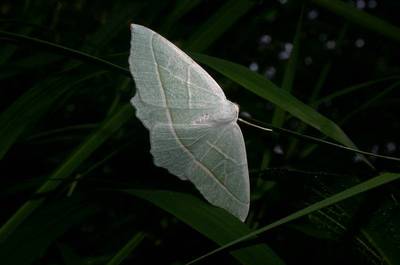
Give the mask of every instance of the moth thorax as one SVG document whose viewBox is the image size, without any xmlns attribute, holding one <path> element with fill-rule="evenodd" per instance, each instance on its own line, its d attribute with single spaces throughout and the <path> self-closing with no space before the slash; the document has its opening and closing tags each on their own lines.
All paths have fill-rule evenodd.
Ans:
<svg viewBox="0 0 400 265">
<path fill-rule="evenodd" d="M 220 105 L 218 109 L 219 110 L 211 109 L 208 111 L 204 112 L 195 119 L 192 123 L 195 124 L 200 124 L 216 126 L 216 125 L 229 123 L 234 122 L 236 122 L 238 118 L 238 114 L 239 110 L 237 105 L 229 101 L 227 101 L 227 102 Z"/>
</svg>

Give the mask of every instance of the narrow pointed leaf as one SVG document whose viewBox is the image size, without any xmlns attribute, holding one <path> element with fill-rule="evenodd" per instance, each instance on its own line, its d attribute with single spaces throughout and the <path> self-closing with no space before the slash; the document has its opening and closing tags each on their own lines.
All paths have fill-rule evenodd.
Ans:
<svg viewBox="0 0 400 265">
<path fill-rule="evenodd" d="M 343 1 L 335 0 L 311 0 L 316 4 L 338 15 L 343 17 L 348 20 L 356 24 L 374 32 L 389 38 L 398 42 L 400 42 L 400 28 L 382 19 L 372 15 L 360 10 L 349 4 Z"/>
<path fill-rule="evenodd" d="M 85 75 L 81 78 L 78 78 L 71 82 L 67 82 L 66 78 L 60 77 L 52 78 L 41 83 L 29 90 L 21 96 L 4 111 L 0 115 L 0 160 L 2 159 L 9 149 L 17 140 L 22 133 L 28 128 L 37 122 L 42 116 L 46 114 L 55 103 L 68 91 L 77 87 L 77 84 L 105 73 L 103 70 L 89 75 Z"/>
<path fill-rule="evenodd" d="M 193 33 L 191 38 L 186 42 L 185 49 L 192 51 L 200 52 L 205 50 L 212 44 L 239 19 L 248 12 L 255 3 L 254 1 L 244 0 L 229 0 L 215 12 L 215 14 L 204 23 L 198 30 Z"/>
<path fill-rule="evenodd" d="M 336 194 L 309 206 L 288 216 L 278 220 L 272 223 L 233 241 L 218 248 L 186 264 L 188 265 L 195 263 L 205 258 L 215 254 L 244 241 L 253 238 L 258 235 L 274 228 L 292 221 L 324 208 L 335 204 L 349 198 L 391 182 L 400 179 L 400 173 L 384 173 L 371 179 L 354 186 Z"/>
<path fill-rule="evenodd" d="M 157 190 L 129 190 L 128 193 L 146 200 L 154 204 L 160 208 L 172 214 L 190 226 L 218 244 L 222 245 L 248 233 L 251 231 L 247 226 L 231 215 L 224 210 L 210 205 L 194 196 L 188 194 L 177 192 Z M 266 244 L 260 244 L 249 247 L 245 247 L 231 252 L 232 255 L 243 264 L 253 265 L 260 264 L 260 265 L 269 264 L 280 265 L 285 264 Z"/>
<path fill-rule="evenodd" d="M 96 213 L 98 210 L 90 206 L 87 202 L 84 202 L 77 196 L 71 199 L 64 198 L 49 203 L 29 217 L 19 228 L 15 233 L 8 238 L 7 242 L 0 243 L 0 256 L 1 264 L 29 265 L 38 259 L 56 239 L 67 231 L 67 229 L 82 222 L 82 221 Z"/>
<path fill-rule="evenodd" d="M 107 264 L 108 265 L 117 265 L 121 264 L 124 259 L 129 256 L 129 255 L 142 241 L 145 237 L 145 235 L 143 232 L 139 232 L 119 251 L 118 252 Z"/>
<path fill-rule="evenodd" d="M 110 117 L 103 122 L 98 129 L 91 134 L 77 149 L 70 154 L 67 158 L 49 177 L 53 179 L 64 179 L 69 177 L 80 164 L 84 161 L 103 143 L 131 117 L 133 117 L 132 107 L 128 104 L 122 106 Z M 30 200 L 23 204 L 16 212 L 0 229 L 0 244 L 5 242 L 8 236 L 32 213 L 44 202 L 43 197 L 42 199 Z M 45 193 L 53 190 L 63 182 L 53 181 L 46 181 L 37 191 L 37 193 Z"/>
<path fill-rule="evenodd" d="M 196 54 L 192 56 L 200 62 L 205 64 L 241 85 L 250 91 L 263 98 L 270 101 L 299 119 L 318 130 L 322 133 L 344 145 L 351 148 L 358 149 L 351 140 L 338 125 L 309 106 L 305 104 L 287 92 L 280 88 L 270 81 L 259 74 L 249 70 L 245 67 L 235 63 L 221 59 L 205 55 Z M 372 167 L 373 167 L 368 161 L 367 163 Z"/>
<path fill-rule="evenodd" d="M 290 93 L 292 92 L 296 70 L 299 55 L 300 45 L 300 40 L 302 27 L 302 23 L 303 13 L 301 13 L 296 30 L 295 36 L 293 42 L 293 48 L 291 52 L 290 57 L 285 69 L 282 85 L 282 89 Z M 283 125 L 285 116 L 285 111 L 280 108 L 276 108 L 272 120 L 272 124 L 279 127 Z"/>
</svg>

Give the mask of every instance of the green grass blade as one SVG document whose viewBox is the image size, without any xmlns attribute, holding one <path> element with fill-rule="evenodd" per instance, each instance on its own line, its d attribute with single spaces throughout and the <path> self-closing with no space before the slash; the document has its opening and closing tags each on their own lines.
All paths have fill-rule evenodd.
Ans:
<svg viewBox="0 0 400 265">
<path fill-rule="evenodd" d="M 340 124 L 344 124 L 350 120 L 356 115 L 361 112 L 367 109 L 376 102 L 384 97 L 388 94 L 395 88 L 400 85 L 400 81 L 396 81 L 388 87 L 384 89 L 379 93 L 371 98 L 366 102 L 362 104 L 352 111 L 339 121 Z M 303 158 L 309 156 L 317 147 L 317 145 L 311 145 L 301 152 L 300 157 Z M 358 86 L 353 86 L 355 87 L 350 87 L 349 90 L 353 88 L 358 88 Z M 366 85 L 370 84 L 370 82 L 366 82 L 368 83 L 363 83 Z M 383 158 L 383 157 L 379 155 L 376 157 L 380 157 Z M 375 81 L 370 81 L 373 82 Z M 362 84 L 360 86 L 361 89 L 361 86 Z"/>
<path fill-rule="evenodd" d="M 119 251 L 118 252 L 107 264 L 108 265 L 118 265 L 127 257 L 128 257 L 131 252 L 142 242 L 145 237 L 145 235 L 143 232 L 139 232 Z"/>
<path fill-rule="evenodd" d="M 113 115 L 104 121 L 96 131 L 95 131 L 74 151 L 67 158 L 49 177 L 53 179 L 64 179 L 69 177 L 80 164 L 84 161 L 103 143 L 130 118 L 133 117 L 133 109 L 130 104 L 124 104 Z M 28 201 L 21 206 L 17 211 L 0 229 L 0 244 L 4 242 L 9 235 L 33 212 L 43 203 L 44 199 L 33 200 Z M 59 186 L 62 183 L 58 181 L 46 181 L 37 191 L 37 193 L 45 193 L 50 191 Z"/>
<path fill-rule="evenodd" d="M 80 223 L 87 218 L 94 215 L 98 210 L 86 202 L 82 201 L 78 195 L 73 198 L 68 199 L 66 198 L 58 199 L 46 204 L 46 207 L 43 207 L 32 215 L 8 238 L 7 242 L 0 243 L 0 258 L 1 264 L 24 265 L 31 264 L 39 259 L 42 254 L 48 249 L 55 240 L 66 232 L 71 227 Z"/>
<path fill-rule="evenodd" d="M 167 17 L 166 17 L 161 26 L 159 32 L 168 35 L 174 24 L 181 18 L 202 2 L 199 0 L 177 0 L 179 1 L 175 1 L 175 5 L 172 11 L 168 13 Z"/>
<path fill-rule="evenodd" d="M 68 91 L 75 88 L 80 83 L 105 73 L 105 70 L 78 78 L 71 82 L 67 82 L 66 78 L 60 77 L 52 78 L 37 85 L 18 98 L 11 106 L 0 114 L 0 160 L 2 159 L 9 149 L 17 140 L 19 136 L 23 133 L 25 129 L 31 126 L 39 120 L 44 114 L 48 112 L 53 105 Z"/>
<path fill-rule="evenodd" d="M 86 123 L 88 124 L 83 124 L 67 126 L 66 127 L 54 129 L 47 131 L 40 132 L 30 136 L 25 140 L 29 141 L 42 138 L 51 137 L 51 136 L 63 133 L 69 133 L 74 131 L 78 131 L 82 130 L 82 131 L 95 129 L 98 125 L 99 124 L 91 123 Z"/>
<path fill-rule="evenodd" d="M 63 58 L 56 54 L 51 54 L 44 52 L 36 52 L 36 53 L 26 57 L 20 58 L 16 58 L 6 64 L 2 66 L 0 64 L 0 80 L 15 78 L 18 78 L 18 76 L 22 76 L 27 73 L 33 70 L 34 71 L 38 69 L 45 69 L 50 65 L 54 65 L 60 62 Z M 17 49 L 18 47 L 12 46 Z"/>
<path fill-rule="evenodd" d="M 393 200 L 393 193 L 382 205 L 377 213 L 371 216 L 368 223 L 363 230 L 364 231 L 363 235 L 374 248 L 376 249 L 380 256 L 387 265 L 395 265 L 400 264 L 400 254 L 398 246 L 400 234 L 400 216 L 399 211 L 400 207 L 397 201 Z"/>
<path fill-rule="evenodd" d="M 332 239 L 340 239 L 347 235 L 351 234 L 351 239 L 357 246 L 365 257 L 373 263 L 385 261 L 383 264 L 392 265 L 400 263 L 400 253 L 396 250 L 398 239 L 400 235 L 400 206 L 394 198 L 396 195 L 395 184 L 393 188 L 387 187 L 384 192 L 379 192 L 375 193 L 380 195 L 378 199 L 374 194 L 366 194 L 359 200 L 355 198 L 350 202 L 343 202 L 311 214 L 304 223 L 311 224 L 320 231 L 322 230 L 331 234 Z M 306 188 L 310 193 L 319 198 L 324 199 L 334 194 L 339 190 L 343 189 L 343 185 L 347 186 L 357 180 L 357 177 L 349 176 L 337 176 L 336 180 L 332 183 L 321 178 L 309 188 Z M 376 204 L 377 207 L 370 207 L 370 201 Z"/>
<path fill-rule="evenodd" d="M 289 93 L 291 93 L 293 86 L 298 59 L 299 55 L 300 45 L 300 40 L 302 27 L 303 11 L 302 11 L 299 18 L 297 25 L 295 36 L 293 42 L 293 48 L 288 62 L 284 73 L 283 80 L 281 88 Z M 272 120 L 272 124 L 279 127 L 283 125 L 285 117 L 285 110 L 277 107 L 274 112 Z"/>
<path fill-rule="evenodd" d="M 273 133 L 283 134 L 295 137 L 296 139 L 300 139 L 315 143 L 326 145 L 332 147 L 340 148 L 343 151 L 347 151 L 358 154 L 379 158 L 393 161 L 400 162 L 400 158 L 392 156 L 388 156 L 376 154 L 369 152 L 344 146 L 344 145 L 332 142 L 319 138 L 308 135 L 302 134 L 294 131 L 279 127 L 276 127 L 271 124 L 263 123 L 253 119 L 244 120 L 240 118 L 239 121 L 253 127 L 260 129 L 265 129 L 272 130 Z"/>
<path fill-rule="evenodd" d="M 325 63 L 313 88 L 310 96 L 308 100 L 308 105 L 314 109 L 317 109 L 315 102 L 319 96 L 327 79 L 332 66 L 332 61 Z M 291 139 L 287 148 L 286 157 L 289 158 L 294 154 L 298 147 L 297 148 L 298 143 L 298 139 Z M 337 40 L 338 47 L 342 46 L 342 43 L 346 34 L 348 27 L 346 23 L 339 32 Z M 302 123 L 297 130 L 299 133 L 303 133 L 306 130 L 307 126 L 306 124 Z"/>
<path fill-rule="evenodd" d="M 325 135 L 333 139 L 346 146 L 354 149 L 358 149 L 350 139 L 337 124 L 330 120 L 282 89 L 278 87 L 273 83 L 259 74 L 249 70 L 245 67 L 238 64 L 210 56 L 195 54 L 193 57 L 200 62 L 205 64 L 229 78 L 255 94 L 273 103 L 309 125 L 315 128 Z M 373 167 L 366 159 L 365 161 L 373 168 Z"/>
<path fill-rule="evenodd" d="M 54 78 L 37 85 L 29 90 L 21 96 L 4 111 L 0 115 L 0 161 L 10 148 L 16 141 L 26 128 L 38 121 L 48 110 L 57 98 L 59 98 L 70 87 L 66 86 L 61 87 L 63 79 L 61 78 Z"/>
<path fill-rule="evenodd" d="M 293 48 L 289 60 L 285 69 L 285 71 L 282 84 L 282 88 L 289 93 L 292 91 L 299 54 L 300 46 L 300 41 L 302 25 L 303 14 L 303 10 L 302 10 L 299 18 L 293 42 Z M 272 118 L 272 125 L 279 127 L 283 125 L 286 113 L 284 109 L 275 106 L 274 112 Z M 261 163 L 260 170 L 264 170 L 268 167 L 272 157 L 271 151 L 268 147 L 263 154 Z"/>
<path fill-rule="evenodd" d="M 356 114 L 362 112 L 362 111 L 367 109 L 376 102 L 383 98 L 388 94 L 395 88 L 399 86 L 400 86 L 400 81 L 396 81 L 398 82 L 395 82 L 391 85 L 383 90 L 372 97 L 367 101 L 346 115 L 341 121 L 342 124 L 344 124 L 354 117 Z"/>
<path fill-rule="evenodd" d="M 321 72 L 311 95 L 309 99 L 309 106 L 315 109 L 317 109 L 315 102 L 317 97 L 318 97 L 323 85 L 325 82 L 329 72 L 331 68 L 331 63 L 326 63 L 322 68 Z M 297 153 L 299 141 L 299 139 L 295 138 L 296 139 L 291 139 L 287 148 L 287 152 L 286 156 L 287 158 L 291 158 L 293 154 Z M 303 133 L 306 131 L 307 125 L 303 123 L 302 123 L 297 130 L 299 133 Z"/>
<path fill-rule="evenodd" d="M 244 0 L 229 0 L 219 9 L 215 12 L 213 16 L 204 23 L 198 30 L 194 32 L 192 36 L 186 43 L 184 48 L 191 51 L 200 52 L 206 50 L 210 46 L 226 31 L 236 22 L 244 15 L 246 14 L 255 3 L 254 1 Z"/>
<path fill-rule="evenodd" d="M 35 25 L 39 25 L 45 22 L 47 17 L 48 11 L 51 7 L 49 6 L 45 8 L 38 8 L 35 6 L 28 3 L 31 1 L 23 1 L 26 3 L 22 4 L 18 4 L 23 7 L 18 8 L 14 11 L 18 12 L 15 15 L 16 18 L 19 17 L 19 20 L 26 21 L 30 22 L 26 24 Z M 6 45 L 0 45 L 0 65 L 8 63 L 17 50 L 16 46 Z M 20 34 L 26 35 L 31 33 L 34 29 L 34 27 L 25 27 L 21 29 L 17 29 Z"/>
<path fill-rule="evenodd" d="M 141 198 L 150 202 L 162 209 L 172 214 L 190 226 L 218 244 L 223 245 L 237 238 L 246 235 L 252 231 L 244 224 L 224 210 L 210 205 L 194 196 L 183 193 L 170 191 L 144 190 L 127 190 L 128 193 Z M 269 247 L 264 244 L 260 244 L 232 251 L 232 255 L 243 264 L 253 265 L 260 264 L 260 265 L 269 264 L 279 265 L 284 263 Z"/>
<path fill-rule="evenodd" d="M 205 258 L 215 254 L 235 245 L 274 228 L 312 213 L 352 197 L 359 194 L 370 190 L 391 182 L 396 180 L 400 178 L 400 173 L 384 173 L 371 179 L 354 186 L 307 207 L 288 216 L 248 234 L 231 242 L 204 255 L 186 264 L 188 265 L 195 263 Z"/>
<path fill-rule="evenodd" d="M 313 90 L 313 91 L 310 97 L 309 102 L 310 106 L 314 107 L 312 108 L 317 108 L 317 106 L 316 101 L 319 96 L 325 82 L 326 82 L 328 75 L 331 70 L 332 66 L 332 62 L 331 62 L 324 64 L 321 71 Z"/>
<path fill-rule="evenodd" d="M 68 265 L 83 265 L 82 259 L 72 248 L 67 245 L 63 244 L 58 244 L 58 246 L 60 253 L 62 257 L 63 263 L 61 264 Z"/>
<path fill-rule="evenodd" d="M 105 60 L 87 53 L 83 52 L 50 42 L 34 38 L 19 34 L 4 31 L 0 30 L 0 38 L 2 37 L 5 39 L 2 41 L 12 40 L 13 42 L 16 41 L 19 43 L 31 45 L 46 49 L 46 51 L 50 51 L 76 59 L 90 63 L 94 65 L 100 65 L 103 69 L 105 68 L 130 77 L 131 75 L 128 69 Z"/>
<path fill-rule="evenodd" d="M 339 97 L 348 95 L 349 94 L 360 90 L 361 89 L 367 88 L 375 84 L 381 83 L 389 80 L 393 80 L 400 79 L 400 76 L 388 76 L 390 77 L 381 78 L 372 80 L 362 83 L 350 86 L 337 91 L 317 100 L 313 103 L 316 106 L 320 106 L 320 105 L 330 101 L 334 100 Z"/>
<path fill-rule="evenodd" d="M 398 42 L 400 41 L 400 28 L 395 26 L 384 20 L 369 14 L 360 10 L 349 4 L 342 1 L 336 0 L 311 0 L 316 4 L 322 7 L 327 9 L 337 15 L 344 17 L 345 19 L 374 32 L 389 38 Z"/>
<path fill-rule="evenodd" d="M 134 15 L 138 13 L 141 9 L 139 8 L 142 4 L 134 1 L 130 2 L 121 2 L 115 1 L 110 10 L 107 14 L 106 18 L 100 27 L 94 33 L 87 37 L 80 50 L 92 54 L 99 54 L 104 48 L 104 50 L 108 49 L 112 46 L 111 41 L 119 35 L 123 30 L 123 34 L 129 35 L 129 26 L 128 22 L 131 20 Z"/>
</svg>

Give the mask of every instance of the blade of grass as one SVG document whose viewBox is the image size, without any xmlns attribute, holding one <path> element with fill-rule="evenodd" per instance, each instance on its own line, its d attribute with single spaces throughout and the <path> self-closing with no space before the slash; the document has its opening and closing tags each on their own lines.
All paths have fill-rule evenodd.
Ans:
<svg viewBox="0 0 400 265">
<path fill-rule="evenodd" d="M 309 101 L 310 106 L 312 106 L 315 110 L 317 107 L 316 101 L 319 96 L 323 86 L 325 83 L 328 77 L 328 75 L 332 67 L 332 62 L 330 62 L 323 65 L 321 72 L 317 81 L 315 85 Z"/>
<path fill-rule="evenodd" d="M 400 42 L 400 28 L 393 25 L 382 19 L 375 16 L 369 14 L 354 7 L 354 6 L 339 0 L 311 0 L 316 4 L 322 7 L 327 9 L 337 15 L 345 18 L 345 19 L 374 32 L 389 38 L 395 41 Z"/>
<path fill-rule="evenodd" d="M 394 216 L 382 209 L 388 206 L 385 202 L 390 202 L 391 206 L 389 208 L 394 211 L 399 210 L 394 207 L 397 203 L 391 199 L 389 194 L 391 189 L 387 188 L 385 194 L 381 193 L 382 197 L 378 198 L 372 194 L 368 194 L 359 200 L 355 199 L 350 202 L 343 202 L 311 214 L 308 219 L 312 223 L 316 224 L 316 227 L 322 227 L 331 233 L 335 238 L 351 237 L 352 241 L 361 249 L 363 255 L 370 260 L 374 260 L 380 262 L 384 260 L 389 264 L 397 264 L 398 262 L 391 263 L 387 257 L 393 255 L 393 250 L 394 242 L 388 244 L 382 239 L 372 237 L 376 233 L 381 235 L 389 241 L 393 241 L 396 237 L 395 233 L 400 231 L 399 229 L 387 229 L 387 226 L 396 227 L 392 225 L 396 222 Z M 357 180 L 352 176 L 339 176 L 336 182 L 327 184 L 323 179 L 318 180 L 311 188 L 309 192 L 320 198 L 326 198 L 333 194 L 332 192 L 338 189 L 342 189 L 344 183 L 351 183 Z M 374 207 L 370 208 L 368 201 L 373 201 L 380 205 L 379 209 Z M 358 221 L 363 220 L 361 225 Z M 378 222 L 383 221 L 385 225 Z M 341 177 L 345 179 L 340 181 Z M 391 230 L 389 234 L 387 230 Z M 395 254 L 392 258 L 396 258 Z"/>
<path fill-rule="evenodd" d="M 58 246 L 60 253 L 62 257 L 63 263 L 65 265 L 83 265 L 82 259 L 72 248 L 67 245 L 63 244 L 58 244 Z"/>
<path fill-rule="evenodd" d="M 256 2 L 247 0 L 228 0 L 223 6 L 214 13 L 212 17 L 207 20 L 198 30 L 193 33 L 191 38 L 187 41 L 184 48 L 191 51 L 200 52 L 205 50 L 215 42 L 226 31 L 236 22 L 250 10 Z"/>
<path fill-rule="evenodd" d="M 327 78 L 332 66 L 332 60 L 331 60 L 324 65 L 312 91 L 311 95 L 308 101 L 309 106 L 317 110 L 317 106 L 315 103 L 316 100 L 319 96 L 325 82 L 326 82 Z M 293 154 L 298 147 L 297 148 L 298 142 L 299 144 L 298 139 L 291 139 L 288 146 L 286 154 L 286 157 L 290 159 Z M 346 22 L 345 24 L 339 32 L 337 39 L 337 47 L 343 46 L 342 45 L 343 41 L 348 29 L 348 26 Z M 307 126 L 306 124 L 302 123 L 298 129 L 296 130 L 300 133 L 302 133 L 306 130 Z"/>
<path fill-rule="evenodd" d="M 10 196 L 17 193 L 21 193 L 30 191 L 34 191 L 36 187 L 45 181 L 55 181 L 59 182 L 65 180 L 62 178 L 48 178 L 44 177 L 36 178 L 27 177 L 17 180 L 14 178 L 5 176 L 1 176 L 3 181 L 12 180 L 12 181 L 4 183 L 4 187 L 8 187 L 4 190 L 0 190 L 0 200 L 5 199 Z M 118 154 L 123 150 L 131 147 L 134 141 L 129 141 L 129 142 L 117 147 L 111 152 L 102 158 L 93 162 L 90 167 L 82 170 L 74 177 L 70 177 L 65 183 L 70 182 L 70 188 L 66 196 L 70 196 L 70 193 L 74 191 L 71 187 L 77 183 L 85 178 L 85 181 L 105 182 L 115 183 L 115 180 L 107 182 L 106 180 L 93 178 L 87 179 L 86 176 L 96 169 L 103 165 Z M 34 195 L 34 197 L 41 196 L 45 198 L 46 194 Z M 121 185 L 127 185 L 127 183 L 121 183 Z"/>
<path fill-rule="evenodd" d="M 341 123 L 344 124 L 347 122 L 356 115 L 356 114 L 361 112 L 369 107 L 380 99 L 384 97 L 388 94 L 395 88 L 399 86 L 400 86 L 400 81 L 394 83 L 379 93 L 368 100 L 368 101 L 361 105 L 356 109 L 355 109 L 348 114 L 341 120 Z"/>
<path fill-rule="evenodd" d="M 261 75 L 252 71 L 241 65 L 221 59 L 209 56 L 197 54 L 194 54 L 193 57 L 200 62 L 205 64 L 241 85 L 250 91 L 263 98 L 270 101 L 304 122 L 320 131 L 320 132 L 346 146 L 354 149 L 358 149 L 350 139 L 337 124 L 313 109 L 285 91 Z M 365 159 L 364 161 L 372 168 L 375 168 Z"/>
<path fill-rule="evenodd" d="M 34 38 L 19 34 L 4 31 L 0 30 L 0 38 L 3 37 L 2 41 L 8 41 L 15 44 L 15 41 L 20 42 L 23 44 L 29 44 L 40 48 L 44 48 L 48 51 L 52 51 L 57 53 L 63 55 L 86 62 L 99 66 L 130 77 L 131 75 L 128 69 L 125 68 L 95 56 L 90 55 L 90 54 L 73 49 L 60 45 L 50 42 Z"/>
<path fill-rule="evenodd" d="M 0 161 L 10 148 L 17 140 L 19 136 L 23 133 L 25 129 L 31 126 L 38 121 L 41 117 L 46 114 L 57 101 L 62 96 L 68 91 L 75 88 L 80 83 L 103 74 L 105 73 L 105 70 L 88 75 L 84 75 L 82 78 L 78 78 L 69 83 L 64 77 L 59 77 L 51 78 L 37 85 L 18 98 L 11 106 L 0 114 Z"/>
<path fill-rule="evenodd" d="M 395 195 L 391 194 L 376 213 L 372 215 L 365 227 L 363 234 L 370 244 L 377 250 L 386 265 L 395 265 L 400 264 L 400 253 L 398 250 L 398 246 L 400 234 L 400 206 L 395 199 Z"/>
<path fill-rule="evenodd" d="M 357 114 L 361 112 L 366 109 L 378 100 L 382 98 L 392 91 L 394 88 L 400 85 L 400 81 L 398 81 L 393 83 L 393 84 L 386 88 L 382 91 L 354 110 L 348 114 L 341 120 L 340 119 L 339 124 L 344 124 L 347 122 Z M 308 156 L 318 147 L 315 145 L 311 145 L 305 149 L 301 152 L 300 157 L 303 158 Z"/>
<path fill-rule="evenodd" d="M 15 9 L 16 13 L 14 14 L 15 18 L 19 18 L 14 23 L 10 23 L 7 25 L 13 27 L 22 25 L 25 27 L 19 27 L 15 30 L 24 35 L 30 34 L 35 28 L 33 25 L 37 25 L 44 24 L 44 22 L 47 18 L 48 14 L 50 14 L 49 10 L 51 5 L 47 6 L 45 10 L 42 5 L 39 9 L 37 5 L 32 5 L 30 0 L 24 1 L 24 3 L 20 4 L 20 8 Z M 15 46 L 6 45 L 2 45 L 0 48 L 0 65 L 4 65 L 9 62 L 9 59 L 14 55 L 17 50 Z M 29 21 L 32 26 L 25 25 L 22 23 L 18 23 L 22 21 Z M 4 30 L 8 26 L 3 25 L 2 25 Z"/>
<path fill-rule="evenodd" d="M 177 0 L 179 1 L 175 1 L 175 5 L 172 11 L 168 13 L 168 14 L 161 26 L 159 32 L 161 32 L 167 36 L 169 32 L 174 24 L 182 17 L 189 12 L 194 8 L 202 2 L 199 0 Z"/>
<path fill-rule="evenodd" d="M 9 62 L 0 66 L 0 80 L 7 79 L 16 78 L 25 74 L 30 71 L 35 71 L 38 69 L 45 69 L 50 66 L 60 62 L 63 57 L 55 54 L 51 54 L 44 52 L 38 52 L 31 55 L 20 59 L 16 58 Z M 14 49 L 18 47 L 13 46 Z"/>
<path fill-rule="evenodd" d="M 333 147 L 339 148 L 345 151 L 349 151 L 355 153 L 369 156 L 384 159 L 393 161 L 400 162 L 400 158 L 397 157 L 381 155 L 356 149 L 339 144 L 332 142 L 327 141 L 319 138 L 299 133 L 295 131 L 290 130 L 280 127 L 276 127 L 271 124 L 267 124 L 254 119 L 247 118 L 247 120 L 243 120 L 242 118 L 239 118 L 238 121 L 250 126 L 258 128 L 258 129 L 272 131 L 272 133 L 279 133 L 292 136 L 296 138 L 296 139 L 300 139 L 315 143 L 322 144 Z"/>
<path fill-rule="evenodd" d="M 338 216 L 339 212 L 345 216 L 347 215 L 340 206 L 338 210 L 334 211 L 328 211 L 329 207 L 326 212 L 322 210 L 317 213 L 322 217 L 318 217 L 321 219 L 326 219 L 323 224 L 332 230 L 335 229 L 336 233 L 345 233 L 349 228 L 347 224 L 343 223 L 341 219 Z M 370 259 L 380 260 L 381 259 L 379 255 L 368 243 L 364 237 L 368 234 L 366 232 L 363 228 L 359 228 L 360 235 L 354 235 L 353 238 L 354 242 L 360 246 Z"/>
<path fill-rule="evenodd" d="M 139 2 L 133 1 L 123 2 L 115 1 L 108 12 L 104 22 L 102 24 L 95 32 L 86 38 L 84 43 L 80 49 L 81 50 L 93 55 L 97 55 L 104 49 L 108 49 L 110 46 L 110 42 L 115 38 L 123 31 L 125 31 L 125 35 L 129 35 L 129 30 L 128 23 L 135 15 L 141 11 L 140 7 L 144 4 Z"/>
<path fill-rule="evenodd" d="M 63 133 L 67 133 L 73 131 L 87 130 L 91 130 L 97 127 L 98 125 L 99 124 L 91 123 L 93 124 L 87 123 L 89 124 L 85 124 L 73 125 L 61 128 L 51 130 L 42 132 L 29 136 L 26 140 L 29 141 L 34 140 L 39 138 L 43 138 L 50 137 L 53 135 L 55 135 Z"/>
<path fill-rule="evenodd" d="M 396 180 L 400 178 L 400 173 L 384 173 L 371 179 L 354 186 L 318 202 L 311 205 L 305 208 L 279 220 L 250 233 L 218 248 L 203 255 L 191 261 L 186 264 L 187 265 L 193 264 L 208 257 L 240 243 L 246 240 L 251 239 L 256 236 L 267 231 L 284 224 L 297 219 L 305 216 L 309 214 L 322 209 L 359 194 L 370 190 L 391 182 Z"/>
<path fill-rule="evenodd" d="M 74 178 L 70 178 L 71 183 L 67 196 L 70 196 L 76 187 L 76 186 L 81 179 L 96 169 L 103 165 L 116 155 L 122 151 L 124 149 L 129 148 L 129 147 L 132 142 L 133 141 L 124 144 L 124 145 L 117 147 L 103 158 L 94 163 L 88 168 L 79 174 Z M 53 179 L 49 179 L 49 181 L 51 180 Z"/>
<path fill-rule="evenodd" d="M 127 257 L 128 257 L 131 252 L 142 242 L 145 237 L 145 235 L 143 232 L 139 232 L 121 249 L 118 252 L 107 264 L 108 265 L 118 265 Z"/>
<path fill-rule="evenodd" d="M 237 238 L 245 235 L 251 232 L 250 228 L 224 210 L 220 208 L 212 206 L 192 195 L 178 192 L 157 190 L 125 190 L 130 194 L 148 201 L 160 208 L 170 213 L 218 244 L 223 245 Z M 262 265 L 269 264 L 280 265 L 284 263 L 266 244 L 258 244 L 250 247 L 245 247 L 232 251 L 232 255 L 243 264 L 254 265 L 258 264 Z"/>
<path fill-rule="evenodd" d="M 288 62 L 284 73 L 283 80 L 281 88 L 282 89 L 289 93 L 293 90 L 293 86 L 298 59 L 299 55 L 300 45 L 300 40 L 302 27 L 303 11 L 302 9 L 299 19 L 298 19 L 296 31 L 293 42 L 293 48 Z M 285 117 L 285 110 L 276 106 L 272 119 L 272 124 L 275 126 L 280 127 L 283 125 Z"/>
<path fill-rule="evenodd" d="M 300 40 L 302 27 L 303 13 L 303 9 L 302 9 L 298 20 L 295 34 L 293 42 L 293 48 L 283 76 L 282 89 L 290 93 L 292 90 L 295 76 L 295 72 L 297 65 L 299 55 L 300 45 Z M 281 127 L 283 125 L 285 117 L 285 110 L 277 106 L 276 105 L 272 118 L 272 124 L 277 127 Z M 266 148 L 263 154 L 260 169 L 261 171 L 266 169 L 269 165 L 272 157 L 270 148 Z"/>
<path fill-rule="evenodd" d="M 28 218 L 19 228 L 14 234 L 10 236 L 6 243 L 0 243 L 0 256 L 1 264 L 26 265 L 31 264 L 39 259 L 54 241 L 68 230 L 72 226 L 80 223 L 87 218 L 94 215 L 98 210 L 86 202 L 82 201 L 81 197 L 75 196 L 74 198 L 54 200 Z"/>
<path fill-rule="evenodd" d="M 50 176 L 50 178 L 56 178 L 65 179 L 69 177 L 80 164 L 84 161 L 103 143 L 131 117 L 133 117 L 133 109 L 130 104 L 126 104 L 119 107 L 119 109 L 110 117 L 105 120 L 96 131 L 95 131 L 74 151 L 66 159 Z M 8 236 L 33 212 L 44 202 L 44 198 L 40 199 L 28 201 L 21 206 L 17 211 L 0 229 L 0 244 L 5 242 Z M 61 184 L 61 181 L 46 181 L 37 191 L 37 193 L 45 193 L 53 190 Z"/>
<path fill-rule="evenodd" d="M 325 82 L 327 78 L 329 72 L 331 68 L 331 63 L 326 63 L 322 68 L 321 72 L 317 81 L 315 85 L 311 96 L 309 102 L 309 106 L 315 109 L 317 109 L 315 102 L 316 98 L 318 97 L 323 85 Z M 296 139 L 291 139 L 288 145 L 287 150 L 286 156 L 289 160 L 298 149 L 299 139 L 295 138 Z M 306 131 L 307 125 L 303 123 L 301 123 L 299 127 L 296 131 L 300 133 L 304 133 Z"/>
<path fill-rule="evenodd" d="M 326 96 L 315 101 L 314 104 L 315 106 L 319 106 L 324 103 L 329 102 L 339 97 L 348 95 L 349 94 L 357 91 L 361 89 L 367 88 L 375 84 L 381 83 L 389 80 L 393 80 L 400 79 L 400 76 L 388 76 L 390 77 L 386 77 L 372 80 L 359 84 L 347 87 L 330 94 L 330 95 Z"/>
</svg>

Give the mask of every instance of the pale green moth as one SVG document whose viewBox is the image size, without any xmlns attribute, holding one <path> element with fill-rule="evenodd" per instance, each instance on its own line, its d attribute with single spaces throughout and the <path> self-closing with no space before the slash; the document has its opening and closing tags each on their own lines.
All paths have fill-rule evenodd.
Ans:
<svg viewBox="0 0 400 265">
<path fill-rule="evenodd" d="M 250 198 L 249 191 L 249 179 L 245 145 L 241 131 L 237 123 L 238 115 L 238 106 L 227 100 L 222 90 L 209 74 L 182 51 L 170 42 L 155 32 L 143 26 L 131 24 L 131 46 L 129 60 L 130 70 L 134 78 L 137 90 L 131 102 L 136 109 L 136 115 L 150 132 L 151 150 L 155 164 L 166 169 L 183 180 L 190 180 L 206 199 L 212 204 L 225 209 L 243 221 L 248 215 Z"/>
</svg>

